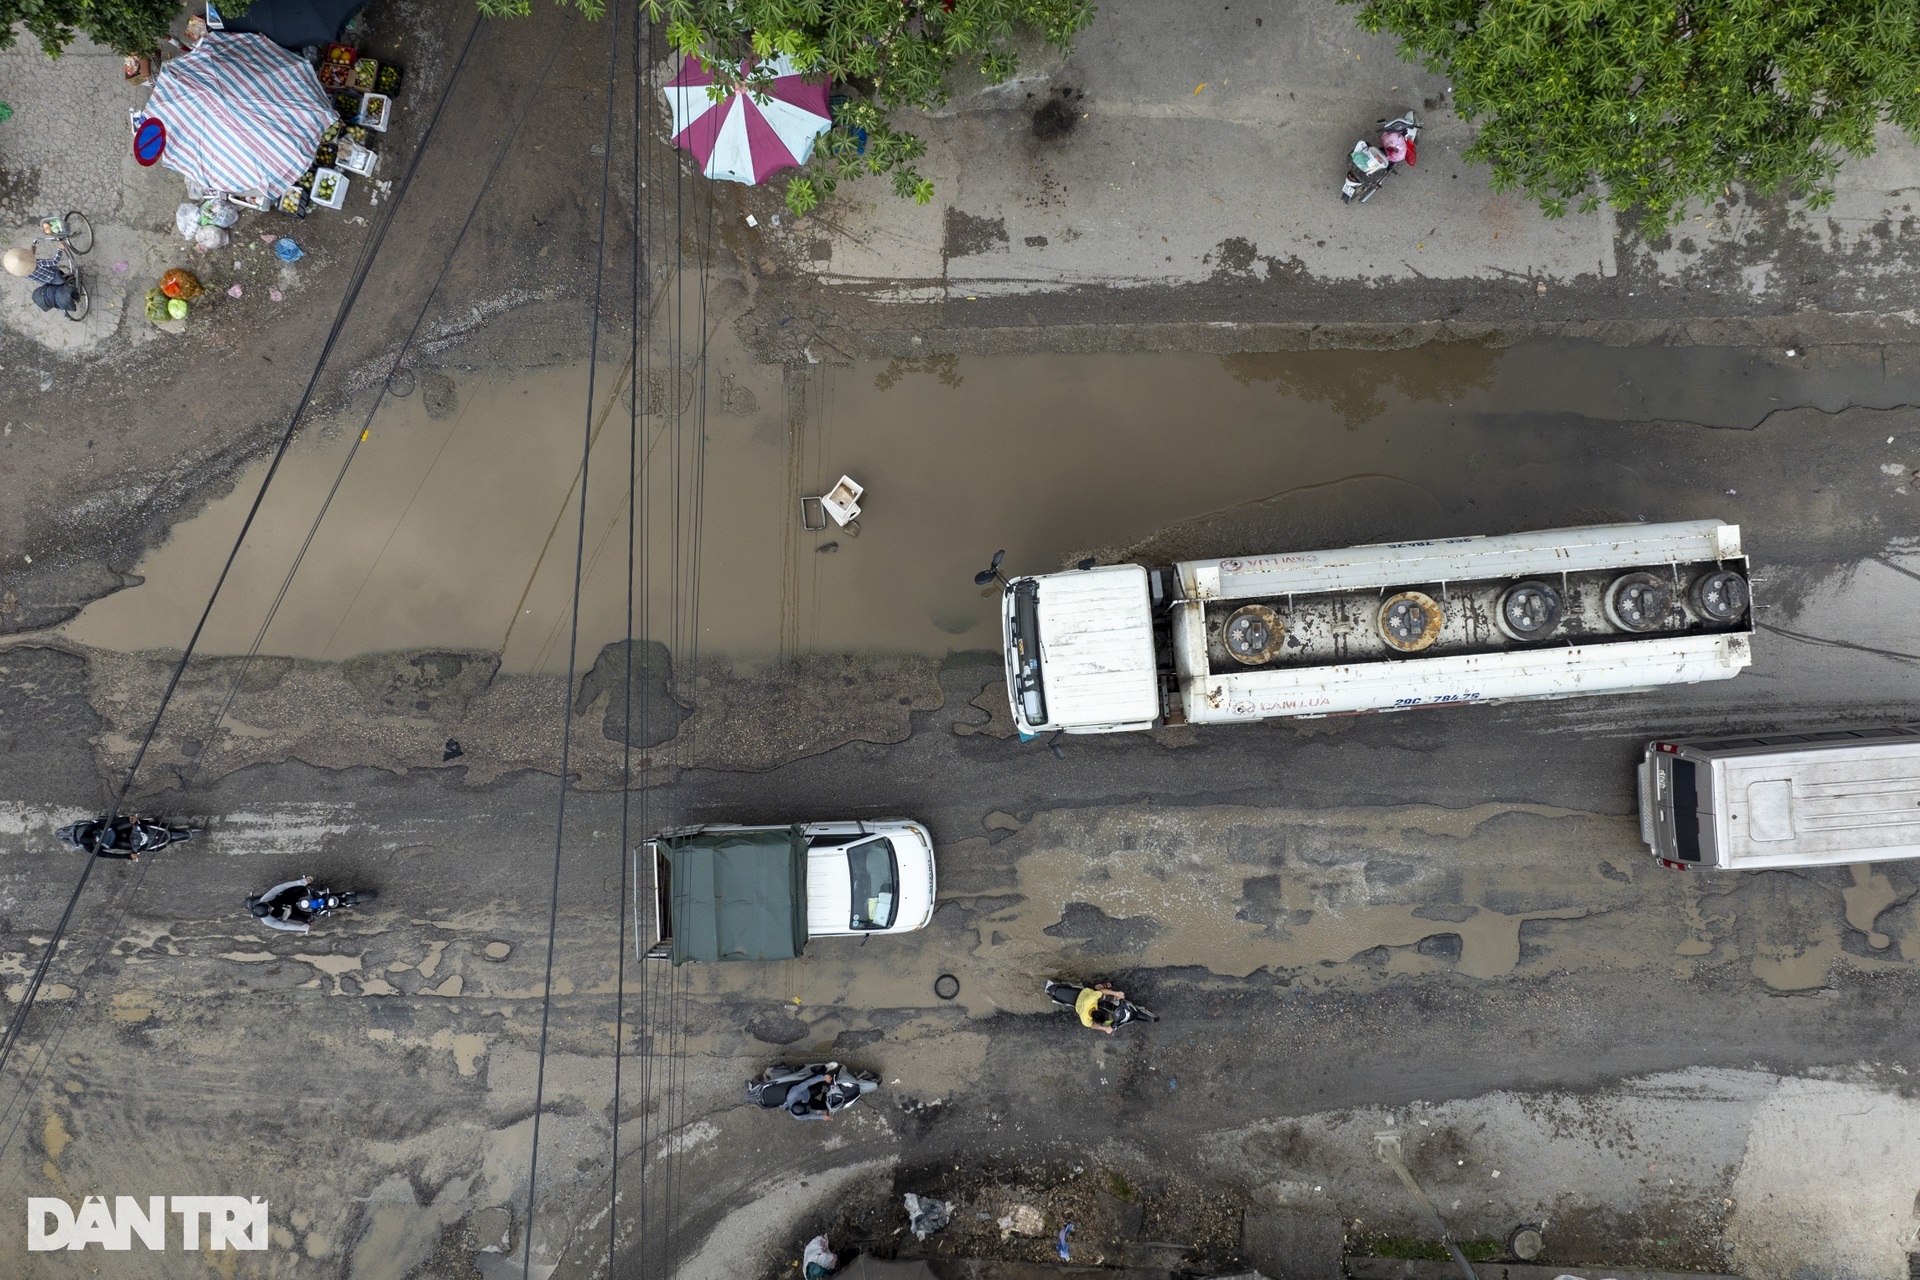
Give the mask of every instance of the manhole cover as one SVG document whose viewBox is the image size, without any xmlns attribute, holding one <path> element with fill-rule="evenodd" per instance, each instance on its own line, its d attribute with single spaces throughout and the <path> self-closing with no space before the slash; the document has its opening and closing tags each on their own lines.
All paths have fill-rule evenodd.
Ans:
<svg viewBox="0 0 1920 1280">
<path fill-rule="evenodd" d="M 1562 614 L 1562 603 L 1558 591 L 1543 581 L 1529 580 L 1516 583 L 1507 589 L 1500 599 L 1496 621 L 1500 629 L 1511 638 L 1520 641 L 1536 641 L 1547 637 L 1556 629 Z"/>
<path fill-rule="evenodd" d="M 1273 610 L 1263 605 L 1254 604 L 1240 608 L 1227 618 L 1222 629 L 1222 643 L 1230 656 L 1244 664 L 1257 665 L 1265 663 L 1273 657 L 1284 637 L 1284 625 Z"/>
<path fill-rule="evenodd" d="M 1443 619 L 1441 606 L 1429 596 L 1417 591 L 1408 591 L 1390 597 L 1382 603 L 1379 615 L 1379 632 L 1390 647 L 1403 652 L 1417 652 L 1430 647 L 1438 638 Z"/>
<path fill-rule="evenodd" d="M 1623 575 L 1610 584 L 1605 595 L 1605 610 L 1609 621 L 1622 630 L 1633 632 L 1651 632 L 1666 624 L 1672 609 L 1672 594 L 1667 583 L 1652 573 L 1638 572 Z"/>
<path fill-rule="evenodd" d="M 1738 620 L 1746 611 L 1750 600 L 1748 584 L 1739 574 L 1730 570 L 1720 570 L 1704 574 L 1693 582 L 1689 592 L 1689 598 L 1695 610 L 1705 618 L 1716 623 L 1728 623 Z"/>
</svg>

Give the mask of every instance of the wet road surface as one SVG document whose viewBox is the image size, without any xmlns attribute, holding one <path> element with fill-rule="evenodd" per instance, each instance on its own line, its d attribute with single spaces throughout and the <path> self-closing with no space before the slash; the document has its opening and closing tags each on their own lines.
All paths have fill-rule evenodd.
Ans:
<svg viewBox="0 0 1920 1280">
<path fill-rule="evenodd" d="M 1553 348 L 1275 358 L 1107 357 L 1064 374 L 1058 361 L 817 370 L 791 384 L 750 383 L 755 412 L 714 416 L 702 624 L 710 651 L 740 660 L 888 650 L 943 658 L 897 731 L 856 732 L 761 768 L 720 767 L 687 744 L 677 785 L 651 792 L 632 822 L 912 814 L 938 837 L 942 904 L 930 929 L 907 938 L 817 942 L 802 962 L 632 973 L 652 1080 L 625 1079 L 622 1147 L 676 1167 L 681 1189 L 622 1237 L 636 1257 L 671 1216 L 686 1275 L 740 1274 L 775 1259 L 897 1166 L 927 1188 L 948 1169 L 1056 1160 L 1192 1180 L 1248 1204 L 1284 1185 L 1294 1210 L 1415 1232 L 1417 1221 L 1366 1143 L 1374 1127 L 1413 1126 L 1434 1145 L 1416 1168 L 1460 1232 L 1491 1236 L 1547 1218 L 1552 1256 L 1788 1274 L 1793 1249 L 1842 1237 L 1867 1184 L 1897 1185 L 1909 1173 L 1901 1145 L 1863 1149 L 1841 1114 L 1873 1112 L 1884 1134 L 1914 1123 L 1903 1079 L 1920 919 L 1910 867 L 1720 876 L 1660 872 L 1637 842 L 1631 766 L 1652 735 L 1914 719 L 1912 503 L 1920 451 L 1906 353 Z M 109 952 L 77 1001 L 52 991 L 32 1028 L 59 1048 L 3 1118 L 22 1121 L 3 1179 L 21 1195 L 197 1191 L 268 1195 L 289 1275 L 452 1275 L 524 1189 L 555 783 L 458 760 L 403 772 L 312 764 L 292 758 L 209 776 L 167 804 L 209 819 L 210 837 L 143 868 L 107 867 L 71 953 Z M 1036 568 L 1093 548 L 1158 557 L 1707 514 L 1743 525 L 1763 607 L 1754 668 L 1733 681 L 1642 696 L 1074 740 L 1060 758 L 1011 738 L 983 601 L 967 580 L 993 546 Z M 583 1277 L 603 1254 L 619 895 L 618 794 L 577 795 L 565 855 L 536 1253 Z M 92 738 L 124 723 L 78 657 L 21 646 L 2 651 L 0 838 L 10 986 L 75 870 L 49 831 L 100 800 Z M 421 562 L 447 572 L 445 612 L 405 616 L 409 576 L 373 554 L 386 533 L 358 518 L 289 599 L 286 651 L 335 658 L 364 647 L 487 648 L 515 618 L 498 607 L 553 567 L 499 571 L 485 544 Z M 821 1054 L 881 1070 L 886 1089 L 831 1137 L 741 1108 L 738 1082 L 769 1060 Z M 266 935 L 238 914 L 238 896 L 302 869 L 382 891 L 372 908 L 301 939 Z M 1041 978 L 1111 974 L 1164 1018 L 1112 1041 L 1083 1034 L 1044 1004 Z M 792 498 L 845 470 L 871 490 L 861 536 L 824 555 L 796 533 Z M 1801 1236 L 1751 1207 L 1788 1192 L 1793 1145 L 1858 1172 L 1801 1192 Z M 114 607 L 195 589 L 160 548 L 146 587 L 90 608 L 68 636 L 111 646 Z M 427 444 L 402 440 L 365 512 L 435 481 Z M 196 1274 L 197 1258 L 103 1255 L 101 1274 Z M 465 704 L 394 712 L 433 739 L 460 736 Z M 1877 1226 L 1850 1245 L 1868 1275 L 1902 1248 Z M 1112 448 L 1043 424 L 1085 422 L 1089 404 L 1111 410 Z M 569 465 L 531 448 L 554 498 L 535 527 L 554 521 Z M 593 644 L 618 635 L 618 604 L 600 600 Z M 259 622 L 237 614 L 219 647 L 245 648 Z M 402 405 L 399 428 L 462 431 Z M 26 1275 L 65 1275 L 66 1260 L 33 1256 Z M 1405 370 L 1366 392 L 1368 360 Z M 932 993 L 941 972 L 962 980 L 953 1002 Z M 552 669 L 530 641 L 522 670 Z"/>
</svg>

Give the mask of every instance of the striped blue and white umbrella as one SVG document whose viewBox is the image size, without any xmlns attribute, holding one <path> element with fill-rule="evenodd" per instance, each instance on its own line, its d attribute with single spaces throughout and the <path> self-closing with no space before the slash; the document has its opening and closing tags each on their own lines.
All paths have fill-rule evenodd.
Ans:
<svg viewBox="0 0 1920 1280">
<path fill-rule="evenodd" d="M 311 165 L 324 129 L 338 117 L 311 66 L 261 35 L 210 31 L 193 51 L 161 67 L 146 111 L 165 122 L 167 143 L 161 162 L 203 187 L 230 192 L 261 191 L 274 198 L 286 191 Z"/>
</svg>

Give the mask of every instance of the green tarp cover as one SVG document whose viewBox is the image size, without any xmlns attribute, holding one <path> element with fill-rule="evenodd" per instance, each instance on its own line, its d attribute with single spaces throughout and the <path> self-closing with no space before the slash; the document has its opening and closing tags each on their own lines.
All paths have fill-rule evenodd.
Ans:
<svg viewBox="0 0 1920 1280">
<path fill-rule="evenodd" d="M 798 827 L 772 832 L 704 832 L 668 840 L 666 854 L 670 868 L 670 901 L 673 962 L 789 959 L 800 955 L 807 941 L 806 840 Z"/>
</svg>

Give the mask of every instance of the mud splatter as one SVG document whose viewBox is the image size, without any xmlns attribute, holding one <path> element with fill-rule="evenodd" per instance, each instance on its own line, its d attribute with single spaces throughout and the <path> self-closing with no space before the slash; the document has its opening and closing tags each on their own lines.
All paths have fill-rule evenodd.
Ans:
<svg viewBox="0 0 1920 1280">
<path fill-rule="evenodd" d="M 1871 864 L 1860 863 L 1851 865 L 1853 884 L 1842 891 L 1846 907 L 1846 918 L 1849 925 L 1867 936 L 1869 945 L 1876 950 L 1887 950 L 1893 940 L 1888 935 L 1873 928 L 1879 915 L 1903 897 L 1887 877 L 1874 869 Z"/>
</svg>

